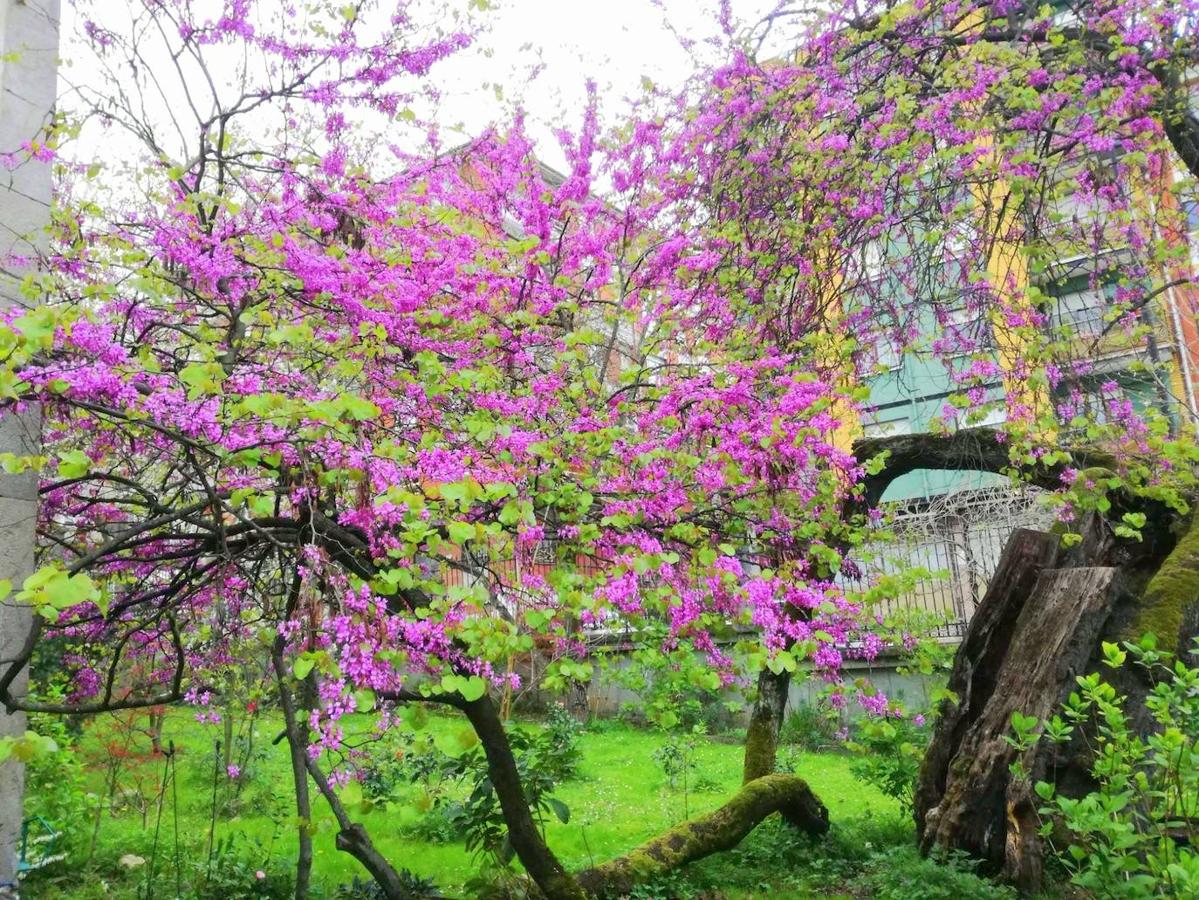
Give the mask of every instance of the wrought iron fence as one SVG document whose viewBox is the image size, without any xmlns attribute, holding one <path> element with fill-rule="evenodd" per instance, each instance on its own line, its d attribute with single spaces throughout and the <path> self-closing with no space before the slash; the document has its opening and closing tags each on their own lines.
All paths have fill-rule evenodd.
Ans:
<svg viewBox="0 0 1199 900">
<path fill-rule="evenodd" d="M 865 545 L 854 557 L 857 576 L 839 579 L 847 590 L 864 589 L 880 575 L 908 573 L 917 568 L 929 572 L 898 597 L 883 602 L 878 609 L 883 615 L 907 610 L 927 614 L 929 635 L 948 640 L 960 639 L 984 594 L 1008 538 L 1016 528 L 1046 528 L 1052 522 L 1052 513 L 1039 499 L 1042 493 L 1033 489 L 1017 491 L 1006 487 L 948 493 L 918 507 L 895 510 L 885 527 L 892 537 Z M 536 591 L 529 591 L 530 582 L 539 582 L 554 566 L 558 553 L 556 542 L 545 541 L 523 559 L 489 554 L 473 566 L 465 560 L 443 565 L 442 574 L 446 586 L 483 587 L 492 602 L 513 615 L 520 605 L 535 600 Z M 572 561 L 578 573 L 589 577 L 604 569 L 597 561 L 581 556 Z M 598 612 L 601 618 L 617 617 Z"/>
<path fill-rule="evenodd" d="M 931 573 L 895 599 L 884 601 L 879 610 L 885 614 L 906 610 L 922 611 L 940 622 L 931 628 L 932 636 L 948 639 L 960 639 L 983 596 L 1009 536 L 1017 528 L 1047 528 L 1053 515 L 1039 500 L 1039 492 L 1000 488 L 978 491 L 963 491 L 943 495 L 919 508 L 897 511 L 888 526 L 895 539 L 866 545 L 857 556 L 858 577 L 844 580 L 846 588 L 862 588 L 878 575 L 906 573 L 917 567 Z"/>
</svg>

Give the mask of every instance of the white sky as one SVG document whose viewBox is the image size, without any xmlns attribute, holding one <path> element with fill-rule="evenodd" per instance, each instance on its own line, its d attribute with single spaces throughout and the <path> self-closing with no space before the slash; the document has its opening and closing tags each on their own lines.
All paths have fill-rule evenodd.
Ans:
<svg viewBox="0 0 1199 900">
<path fill-rule="evenodd" d="M 448 126 L 463 123 L 467 134 L 475 133 L 500 111 L 488 82 L 502 84 L 504 101 L 524 106 L 533 124 L 542 126 L 536 133 L 547 162 L 555 163 L 550 124 L 577 125 L 585 97 L 584 85 L 589 77 L 596 82 L 603 116 L 609 120 L 621 110 L 625 98 L 640 94 L 644 77 L 663 87 L 679 86 L 700 62 L 714 58 L 714 49 L 705 41 L 719 35 L 718 4 L 712 0 L 499 0 L 485 18 L 488 28 L 477 49 L 447 61 L 443 70 L 452 86 L 439 121 Z M 758 21 L 778 0 L 733 0 L 734 15 L 741 21 Z M 538 63 L 542 67 L 531 80 L 528 74 Z M 684 40 L 695 42 L 689 49 L 681 45 Z"/>
<path fill-rule="evenodd" d="M 645 77 L 662 87 L 679 86 L 698 64 L 718 58 L 708 40 L 720 34 L 717 0 L 491 0 L 491 9 L 479 16 L 486 29 L 475 46 L 439 64 L 432 72 L 444 95 L 436 115 L 448 145 L 477 134 L 490 124 L 509 120 L 516 105 L 523 107 L 542 158 L 553 166 L 563 163 L 551 130 L 558 124 L 576 128 L 581 119 L 587 79 L 596 81 L 603 120 L 609 124 L 617 118 L 627 97 L 640 94 Z M 71 0 L 63 0 L 63 54 L 68 60 L 61 71 L 60 90 L 66 90 L 65 82 L 92 83 L 86 64 L 72 63 L 71 35 L 77 32 L 76 14 Z M 85 155 L 110 156 L 122 140 L 110 130 L 88 129 L 78 149 Z M 731 0 L 735 20 L 743 24 L 757 22 L 779 0 Z M 425 0 L 447 23 L 467 10 L 470 0 Z M 144 0 L 91 0 L 116 22 Z M 318 0 L 338 9 L 344 0 Z"/>
</svg>

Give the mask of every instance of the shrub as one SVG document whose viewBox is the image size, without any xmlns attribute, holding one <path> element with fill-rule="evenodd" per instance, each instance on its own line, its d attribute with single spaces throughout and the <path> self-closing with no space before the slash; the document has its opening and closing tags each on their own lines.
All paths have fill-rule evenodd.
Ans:
<svg viewBox="0 0 1199 900">
<path fill-rule="evenodd" d="M 540 766 L 556 780 L 561 781 L 575 777 L 581 757 L 579 742 L 585 726 L 567 711 L 564 705 L 556 703 L 549 708 L 544 730 L 532 743 L 532 750 L 537 755 Z"/>
<path fill-rule="evenodd" d="M 1044 801 L 1042 834 L 1051 840 L 1060 825 L 1070 835 L 1070 843 L 1058 857 L 1072 874 L 1072 882 L 1104 898 L 1199 897 L 1199 773 L 1199 670 L 1157 649 L 1155 637 L 1148 635 L 1138 643 L 1104 644 L 1105 665 L 1116 671 L 1132 662 L 1153 685 L 1144 704 L 1150 716 L 1150 727 L 1141 732 L 1131 721 L 1124 696 L 1098 672 L 1077 678 L 1078 690 L 1070 695 L 1060 714 L 1043 723 L 1017 713 L 1013 716 L 1014 736 L 1007 739 L 1018 749 L 1027 749 L 1042 738 L 1058 743 L 1081 739 L 1092 753 L 1091 774 L 1099 788 L 1080 798 L 1057 795 L 1054 785 L 1041 781 L 1034 788 Z M 1028 777 L 1018 763 L 1012 769 L 1016 777 Z"/>
<path fill-rule="evenodd" d="M 30 716 L 29 728 L 38 734 L 53 741 L 56 751 L 33 755 L 26 767 L 25 816 L 38 816 L 46 820 L 57 833 L 53 854 L 76 854 L 86 850 L 91 820 L 101 801 L 99 797 L 87 790 L 86 775 L 80 756 L 76 751 L 77 736 L 63 717 L 35 714 Z"/>
<path fill-rule="evenodd" d="M 444 896 L 437 887 L 433 879 L 425 878 L 402 868 L 398 873 L 407 900 L 444 900 Z M 333 896 L 333 900 L 388 900 L 381 886 L 373 881 L 355 877 L 351 882 L 339 886 Z"/>
<path fill-rule="evenodd" d="M 415 837 L 435 843 L 462 839 L 468 851 L 499 869 L 506 869 L 513 856 L 506 825 L 489 773 L 484 753 L 476 741 L 451 755 L 440 750 L 409 754 L 403 770 L 410 782 L 423 784 L 425 790 L 418 803 L 426 813 L 406 830 Z M 577 733 L 581 728 L 573 719 L 568 731 L 562 723 L 538 730 L 515 727 L 510 730 L 509 739 L 527 799 L 535 817 L 543 822 L 551 816 L 567 823 L 570 814 L 566 804 L 551 796 L 562 770 L 573 770 L 578 757 Z M 436 749 L 432 739 L 416 739 L 413 745 L 432 751 Z M 457 799 L 458 788 L 466 795 Z M 449 789 L 452 785 L 456 789 L 452 797 Z"/>
<path fill-rule="evenodd" d="M 887 718 L 883 719 L 868 719 L 858 724 L 854 740 L 847 745 L 860 756 L 850 767 L 856 777 L 898 801 L 905 812 L 910 812 L 913 808 L 915 788 L 925 750 L 929 740 L 929 728 L 912 720 Z"/>
<path fill-rule="evenodd" d="M 1018 895 L 1010 888 L 992 883 L 976 873 L 977 862 L 960 852 L 950 854 L 936 853 L 924 859 L 914 847 L 904 846 L 890 848 L 873 856 L 864 874 L 855 881 L 855 887 L 866 889 L 871 900 L 957 900 L 964 897 L 973 900 L 1013 900 Z"/>
<path fill-rule="evenodd" d="M 780 742 L 809 751 L 819 751 L 835 745 L 840 724 L 837 714 L 828 707 L 818 703 L 809 705 L 805 703 L 794 708 L 787 716 L 780 730 Z"/>
<path fill-rule="evenodd" d="M 210 861 L 195 861 L 193 866 L 199 877 L 195 879 L 195 897 L 199 900 L 287 900 L 294 896 L 294 872 L 290 864 L 270 858 L 263 847 L 257 844 L 249 845 L 232 835 L 217 840 Z"/>
</svg>

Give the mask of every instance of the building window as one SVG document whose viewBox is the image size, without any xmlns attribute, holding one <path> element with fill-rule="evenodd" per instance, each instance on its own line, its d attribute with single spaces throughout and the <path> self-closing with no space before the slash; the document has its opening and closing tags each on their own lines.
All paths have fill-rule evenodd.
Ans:
<svg viewBox="0 0 1199 900">
<path fill-rule="evenodd" d="M 1108 326 L 1107 316 L 1113 306 L 1116 284 L 1091 285 L 1087 279 L 1074 279 L 1049 292 L 1054 299 L 1050 311 L 1050 325 L 1055 329 L 1065 330 L 1069 336 L 1089 338 L 1100 337 Z"/>
<path fill-rule="evenodd" d="M 868 343 L 866 350 L 869 360 L 876 368 L 891 371 L 899 369 L 902 364 L 902 358 L 901 349 L 895 341 L 893 335 L 885 331 L 880 331 L 868 335 L 866 339 Z"/>
<path fill-rule="evenodd" d="M 959 429 L 981 427 L 995 427 L 1002 426 L 1007 420 L 1005 407 L 1001 403 L 983 411 L 959 410 L 956 419 L 956 425 Z"/>
</svg>

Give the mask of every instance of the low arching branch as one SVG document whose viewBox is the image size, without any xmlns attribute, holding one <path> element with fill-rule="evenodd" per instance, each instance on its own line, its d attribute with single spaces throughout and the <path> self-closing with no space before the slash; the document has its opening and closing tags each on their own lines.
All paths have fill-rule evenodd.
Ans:
<svg viewBox="0 0 1199 900">
<path fill-rule="evenodd" d="M 638 884 L 697 860 L 734 847 L 764 819 L 775 812 L 780 813 L 788 823 L 812 835 L 823 835 L 829 828 L 827 809 L 814 794 L 805 781 L 793 775 L 773 774 L 752 781 L 743 786 L 728 802 L 716 810 L 680 824 L 623 857 L 584 871 L 577 876 L 578 883 L 592 896 L 618 896 L 626 893 Z"/>
</svg>

